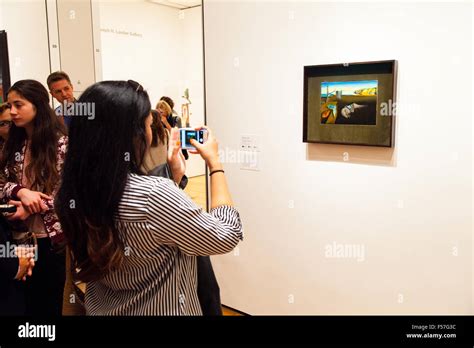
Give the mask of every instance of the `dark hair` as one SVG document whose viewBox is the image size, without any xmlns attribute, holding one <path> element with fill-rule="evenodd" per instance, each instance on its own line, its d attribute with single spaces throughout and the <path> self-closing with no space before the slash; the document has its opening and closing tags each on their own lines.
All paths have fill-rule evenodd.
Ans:
<svg viewBox="0 0 474 348">
<path fill-rule="evenodd" d="M 79 99 L 78 103 L 93 103 L 95 110 L 94 120 L 83 117 L 73 117 L 70 127 L 69 144 L 63 171 L 62 184 L 56 198 L 55 207 L 73 255 L 74 266 L 80 269 L 77 278 L 85 282 L 97 280 L 120 267 L 124 256 L 123 243 L 119 237 L 119 233 L 115 218 L 125 187 L 129 173 L 144 174 L 141 169 L 146 149 L 146 136 L 145 121 L 150 113 L 151 107 L 148 95 L 138 83 L 131 81 L 105 81 L 97 83 L 86 89 Z"/>
<path fill-rule="evenodd" d="M 65 128 L 49 105 L 49 95 L 47 90 L 40 82 L 33 80 L 20 80 L 13 85 L 9 90 L 7 95 L 14 91 L 34 105 L 36 111 L 36 115 L 33 121 L 33 130 L 30 147 L 31 158 L 34 159 L 25 169 L 25 175 L 32 180 L 30 188 L 50 195 L 57 184 L 60 178 L 56 165 L 57 163 L 57 144 L 60 137 L 66 134 Z M 9 181 L 18 182 L 14 169 L 16 153 L 20 153 L 27 137 L 25 129 L 17 126 L 13 123 L 9 131 L 9 137 L 5 144 L 3 151 L 3 155 L 0 161 L 0 168 L 9 167 Z"/>
<path fill-rule="evenodd" d="M 10 105 L 7 103 L 3 103 L 1 104 L 0 105 L 0 115 L 7 110 L 10 109 Z"/>
<path fill-rule="evenodd" d="M 51 84 L 58 81 L 65 80 L 69 82 L 69 84 L 72 84 L 70 79 L 68 75 L 65 72 L 61 71 L 57 71 L 50 74 L 47 79 L 47 84 L 49 89 L 51 89 Z"/>
<path fill-rule="evenodd" d="M 151 127 L 152 131 L 152 139 L 151 146 L 154 147 L 158 146 L 160 144 L 166 144 L 167 139 L 167 135 L 158 112 L 157 110 L 152 109 L 151 112 L 153 119 Z"/>
<path fill-rule="evenodd" d="M 170 106 L 172 110 L 174 109 L 174 105 L 175 105 L 173 100 L 169 97 L 165 96 L 163 96 L 159 99 L 163 101 L 164 101 Z"/>
</svg>

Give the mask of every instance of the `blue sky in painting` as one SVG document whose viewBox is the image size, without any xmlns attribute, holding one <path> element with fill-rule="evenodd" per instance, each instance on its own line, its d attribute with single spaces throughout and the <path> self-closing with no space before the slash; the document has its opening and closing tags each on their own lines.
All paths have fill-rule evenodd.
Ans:
<svg viewBox="0 0 474 348">
<path fill-rule="evenodd" d="M 361 89 L 373 88 L 377 88 L 378 84 L 378 80 L 362 80 L 358 81 L 336 81 L 330 82 L 326 81 L 321 83 L 321 97 L 326 97 L 326 92 L 328 88 L 328 90 L 330 95 L 335 93 L 337 91 L 342 91 L 342 95 L 354 95 L 354 92 Z"/>
</svg>

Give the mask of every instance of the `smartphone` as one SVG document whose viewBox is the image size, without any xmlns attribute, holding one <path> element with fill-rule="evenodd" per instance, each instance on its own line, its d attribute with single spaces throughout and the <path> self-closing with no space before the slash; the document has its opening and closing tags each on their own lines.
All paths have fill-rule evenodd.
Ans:
<svg viewBox="0 0 474 348">
<path fill-rule="evenodd" d="M 207 131 L 206 129 L 196 130 L 192 128 L 181 128 L 180 131 L 180 139 L 181 147 L 182 149 L 191 150 L 195 150 L 195 148 L 190 142 L 191 139 L 195 139 L 197 141 L 202 144 L 207 140 Z"/>
<path fill-rule="evenodd" d="M 0 213 L 15 213 L 17 211 L 17 207 L 14 205 L 5 204 L 1 204 L 0 207 Z"/>
</svg>

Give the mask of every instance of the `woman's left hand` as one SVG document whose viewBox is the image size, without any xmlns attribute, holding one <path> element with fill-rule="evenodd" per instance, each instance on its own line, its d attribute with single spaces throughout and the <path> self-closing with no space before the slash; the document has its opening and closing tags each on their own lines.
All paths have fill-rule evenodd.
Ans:
<svg viewBox="0 0 474 348">
<path fill-rule="evenodd" d="M 13 206 L 14 204 L 17 208 L 16 212 L 6 215 L 7 220 L 21 220 L 23 221 L 27 219 L 30 215 L 30 213 L 25 209 L 20 201 L 11 200 L 7 203 Z"/>
<path fill-rule="evenodd" d="M 179 139 L 179 129 L 176 127 L 171 129 L 168 146 L 168 158 L 167 160 L 173 175 L 174 181 L 178 184 L 180 183 L 185 173 L 186 165 L 185 159 L 182 153 L 181 149 L 181 145 Z"/>
</svg>

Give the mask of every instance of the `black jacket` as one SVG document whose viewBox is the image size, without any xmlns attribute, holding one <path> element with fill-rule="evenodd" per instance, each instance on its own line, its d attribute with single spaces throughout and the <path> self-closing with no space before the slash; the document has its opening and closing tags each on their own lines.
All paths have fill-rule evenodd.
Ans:
<svg viewBox="0 0 474 348">
<path fill-rule="evenodd" d="M 4 217 L 0 214 L 0 316 L 21 315 L 25 314 L 24 283 L 14 279 L 18 271 L 19 261 L 17 257 L 5 257 L 12 255 L 7 255 L 11 248 L 11 235 L 9 227 Z"/>
</svg>

